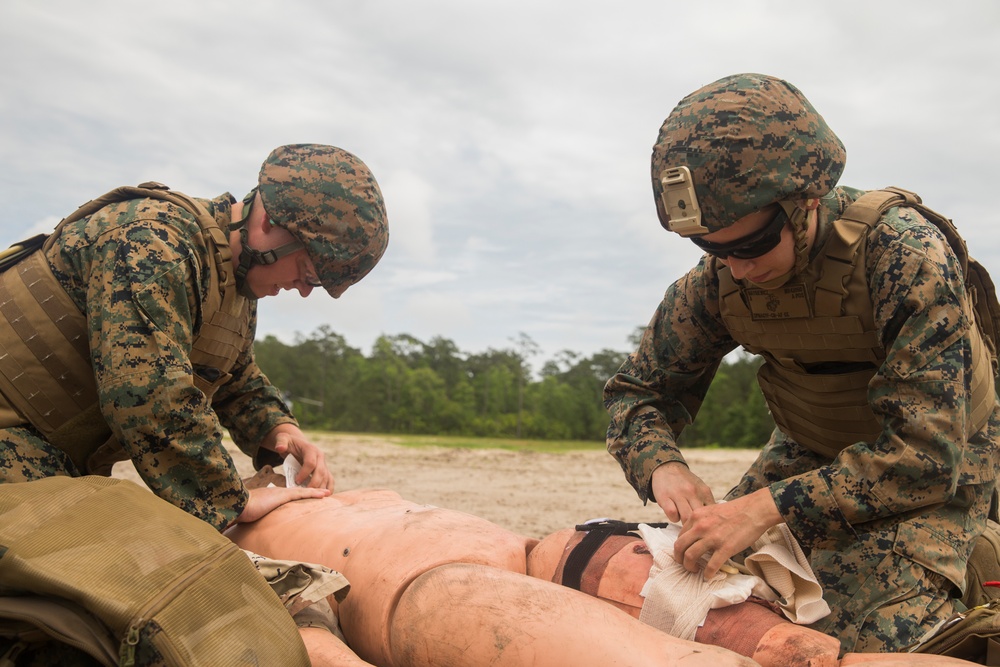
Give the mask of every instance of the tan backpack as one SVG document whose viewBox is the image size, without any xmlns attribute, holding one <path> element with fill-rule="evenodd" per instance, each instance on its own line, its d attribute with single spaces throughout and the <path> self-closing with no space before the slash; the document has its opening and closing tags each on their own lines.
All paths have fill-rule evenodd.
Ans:
<svg viewBox="0 0 1000 667">
<path fill-rule="evenodd" d="M 208 525 L 130 481 L 93 476 L 80 478 L 56 477 L 24 483 L 0 484 L 0 636 L 14 642 L 61 641 L 87 653 L 104 665 L 235 666 L 309 666 L 309 659 L 291 616 L 243 551 Z"/>
<path fill-rule="evenodd" d="M 988 347 L 994 378 L 998 375 L 997 345 L 1000 341 L 1000 306 L 994 284 L 987 270 L 977 261 L 970 256 L 966 244 L 951 219 L 925 206 L 919 196 L 914 193 L 898 187 L 888 187 L 882 190 L 868 191 L 845 210 L 842 218 L 864 223 L 871 228 L 888 209 L 899 206 L 914 208 L 937 227 L 945 237 L 959 261 L 965 277 L 965 285 L 975 311 L 976 322 Z"/>
</svg>

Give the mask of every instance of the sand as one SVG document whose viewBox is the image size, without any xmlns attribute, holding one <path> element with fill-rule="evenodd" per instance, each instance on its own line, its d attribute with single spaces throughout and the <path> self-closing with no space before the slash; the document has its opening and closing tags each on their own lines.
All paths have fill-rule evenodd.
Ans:
<svg viewBox="0 0 1000 667">
<path fill-rule="evenodd" d="M 404 446 L 394 444 L 391 437 L 331 434 L 312 434 L 313 440 L 327 451 L 327 462 L 336 477 L 336 491 L 360 488 L 390 488 L 412 501 L 464 511 L 487 519 L 511 530 L 534 538 L 594 518 L 609 518 L 635 522 L 662 522 L 663 516 L 656 504 L 643 505 L 626 481 L 616 461 L 603 450 L 562 453 L 540 453 L 503 450 Z M 719 499 L 736 483 L 757 454 L 751 450 L 692 449 L 684 453 L 693 471 L 709 484 Z M 254 474 L 249 459 L 232 447 L 240 474 Z M 139 481 L 133 467 L 128 462 L 116 465 L 114 475 Z"/>
</svg>

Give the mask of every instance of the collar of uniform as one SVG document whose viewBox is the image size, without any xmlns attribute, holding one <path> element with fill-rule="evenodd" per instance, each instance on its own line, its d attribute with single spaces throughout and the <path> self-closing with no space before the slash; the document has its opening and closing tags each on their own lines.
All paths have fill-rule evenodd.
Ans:
<svg viewBox="0 0 1000 667">
<path fill-rule="evenodd" d="M 838 186 L 819 199 L 819 205 L 817 209 L 817 225 L 816 236 L 810 252 L 810 264 L 818 256 L 828 240 L 833 229 L 833 222 L 839 218 L 849 205 L 862 195 L 864 191 L 842 186 Z"/>
</svg>

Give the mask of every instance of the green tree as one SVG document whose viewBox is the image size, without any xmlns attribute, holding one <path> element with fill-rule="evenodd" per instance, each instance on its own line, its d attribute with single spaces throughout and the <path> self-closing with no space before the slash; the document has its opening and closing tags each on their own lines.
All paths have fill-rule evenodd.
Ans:
<svg viewBox="0 0 1000 667">
<path fill-rule="evenodd" d="M 531 377 L 528 359 L 538 354 L 538 346 L 525 332 L 512 339 L 512 348 L 473 354 L 463 353 L 453 341 L 437 336 L 427 343 L 407 334 L 378 337 L 368 357 L 346 344 L 345 339 L 324 325 L 307 337 L 297 336 L 291 346 L 269 335 L 255 344 L 257 361 L 269 378 L 286 396 L 304 427 L 351 431 L 417 433 L 560 439 L 603 440 L 609 419 L 603 405 L 603 387 L 628 356 L 623 352 L 605 349 L 587 358 L 565 349 L 543 364 L 537 380 Z M 681 436 L 682 446 L 757 446 L 765 441 L 774 426 L 754 377 L 761 360 L 745 354 L 723 360 L 695 421 Z M 636 344 L 644 329 L 638 327 L 631 337 Z"/>
<path fill-rule="evenodd" d="M 511 339 L 515 344 L 514 356 L 517 360 L 517 406 L 516 437 L 521 439 L 522 433 L 523 412 L 524 406 L 524 386 L 530 371 L 528 364 L 528 358 L 537 355 L 540 350 L 539 346 L 525 332 L 519 332 L 517 338 Z"/>
<path fill-rule="evenodd" d="M 762 362 L 761 358 L 740 353 L 735 359 L 727 358 L 720 365 L 694 423 L 685 429 L 680 439 L 682 446 L 759 447 L 766 442 L 774 425 L 756 380 L 756 372 Z"/>
</svg>

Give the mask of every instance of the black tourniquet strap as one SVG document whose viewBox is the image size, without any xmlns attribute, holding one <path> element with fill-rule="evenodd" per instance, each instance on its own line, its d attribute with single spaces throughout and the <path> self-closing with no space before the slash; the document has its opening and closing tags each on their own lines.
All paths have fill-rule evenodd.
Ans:
<svg viewBox="0 0 1000 667">
<path fill-rule="evenodd" d="M 587 533 L 582 540 L 575 546 L 565 561 L 562 578 L 562 585 L 575 589 L 580 590 L 583 573 L 591 559 L 603 543 L 612 535 L 629 535 L 635 537 L 641 537 L 634 531 L 638 529 L 639 524 L 607 519 L 575 526 L 575 530 Z M 669 523 L 645 524 L 655 528 L 667 527 Z"/>
</svg>

